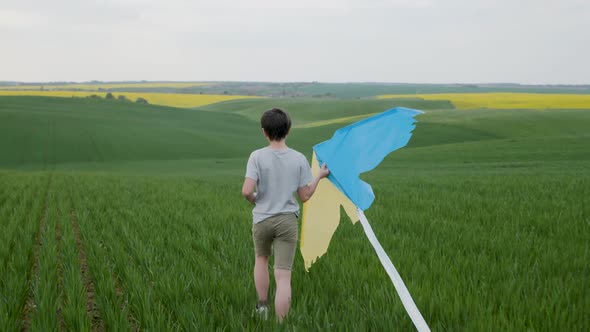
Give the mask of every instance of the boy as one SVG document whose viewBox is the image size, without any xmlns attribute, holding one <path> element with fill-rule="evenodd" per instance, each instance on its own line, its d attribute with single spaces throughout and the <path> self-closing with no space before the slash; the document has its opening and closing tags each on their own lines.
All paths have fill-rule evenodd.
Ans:
<svg viewBox="0 0 590 332">
<path fill-rule="evenodd" d="M 279 323 L 288 315 L 291 297 L 291 270 L 297 245 L 299 205 L 293 196 L 296 191 L 302 203 L 311 198 L 320 180 L 330 174 L 324 163 L 316 177 L 312 178 L 311 169 L 305 157 L 300 153 L 287 147 L 285 141 L 291 126 L 290 116 L 284 111 L 274 108 L 263 113 L 261 120 L 262 131 L 270 145 L 266 147 L 252 152 L 248 161 L 245 179 L 241 194 L 254 205 L 252 234 L 255 248 L 254 280 L 258 297 L 257 312 L 265 319 L 268 315 L 268 308 L 267 304 L 269 283 L 268 260 L 271 253 L 271 246 L 274 246 L 274 271 L 276 284 L 275 311 Z"/>
</svg>

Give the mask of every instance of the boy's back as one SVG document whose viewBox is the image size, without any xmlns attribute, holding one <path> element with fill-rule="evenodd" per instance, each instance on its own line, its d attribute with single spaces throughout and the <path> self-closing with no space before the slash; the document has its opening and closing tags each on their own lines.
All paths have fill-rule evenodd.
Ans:
<svg viewBox="0 0 590 332">
<path fill-rule="evenodd" d="M 299 205 L 294 196 L 294 192 L 300 187 L 305 186 L 313 180 L 309 165 L 305 157 L 300 153 L 295 150 L 289 148 L 283 149 L 274 149 L 266 147 L 255 151 L 251 154 L 247 164 L 246 177 L 250 178 L 256 181 L 257 192 L 256 205 L 253 211 L 253 222 L 258 223 L 272 216 L 279 214 L 294 213 L 298 213 L 299 209 Z"/>
</svg>

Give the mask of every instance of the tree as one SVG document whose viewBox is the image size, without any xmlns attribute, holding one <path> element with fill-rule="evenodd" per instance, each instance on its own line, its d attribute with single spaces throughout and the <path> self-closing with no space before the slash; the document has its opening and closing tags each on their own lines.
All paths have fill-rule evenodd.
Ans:
<svg viewBox="0 0 590 332">
<path fill-rule="evenodd" d="M 105 97 L 105 99 L 115 99 L 114 95 L 110 92 L 108 92 Z"/>
<path fill-rule="evenodd" d="M 145 99 L 141 97 L 138 97 L 135 102 L 139 104 L 148 104 L 148 101 Z"/>
<path fill-rule="evenodd" d="M 120 101 L 124 101 L 122 102 L 129 100 L 125 97 L 127 96 L 121 95 L 120 95 L 116 98 Z"/>
</svg>

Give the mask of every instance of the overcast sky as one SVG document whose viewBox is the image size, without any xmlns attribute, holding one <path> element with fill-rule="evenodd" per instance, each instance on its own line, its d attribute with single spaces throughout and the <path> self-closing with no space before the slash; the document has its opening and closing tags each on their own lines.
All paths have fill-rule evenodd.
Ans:
<svg viewBox="0 0 590 332">
<path fill-rule="evenodd" d="M 303 0 L 291 1 L 269 0 L 166 0 L 0 0 L 0 81 L 176 80 L 183 81 L 217 80 L 248 81 L 398 82 L 461 83 L 508 82 L 542 84 L 590 84 L 590 0 Z"/>
</svg>

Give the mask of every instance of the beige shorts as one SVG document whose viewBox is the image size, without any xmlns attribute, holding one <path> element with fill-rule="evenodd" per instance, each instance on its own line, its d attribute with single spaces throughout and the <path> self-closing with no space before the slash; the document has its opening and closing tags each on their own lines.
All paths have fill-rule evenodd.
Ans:
<svg viewBox="0 0 590 332">
<path fill-rule="evenodd" d="M 274 269 L 280 269 L 291 270 L 293 264 L 298 238 L 298 222 L 297 215 L 292 214 L 283 214 L 272 216 L 252 226 L 252 233 L 255 249 L 256 256 L 271 256 L 271 247 L 274 247 Z"/>
</svg>

